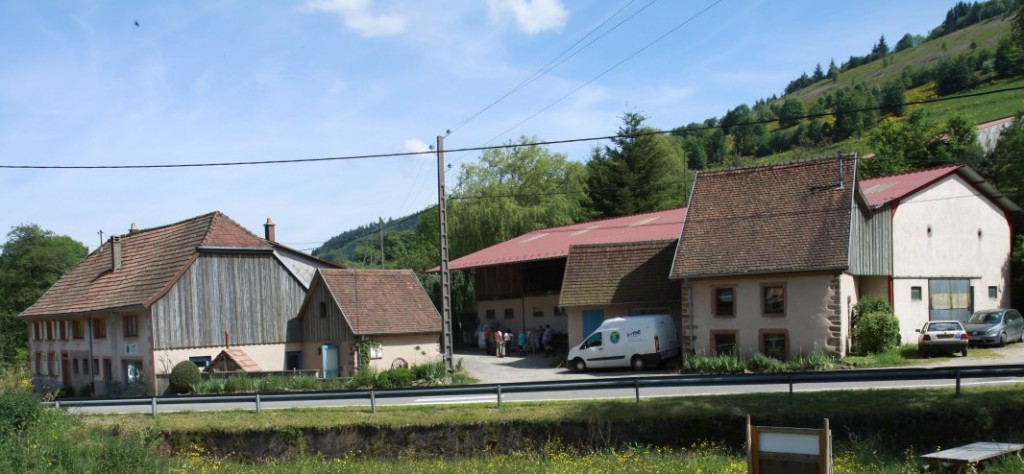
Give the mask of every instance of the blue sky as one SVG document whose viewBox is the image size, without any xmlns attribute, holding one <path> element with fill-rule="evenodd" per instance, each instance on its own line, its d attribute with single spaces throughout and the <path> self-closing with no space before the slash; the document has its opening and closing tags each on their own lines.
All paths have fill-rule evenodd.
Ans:
<svg viewBox="0 0 1024 474">
<path fill-rule="evenodd" d="M 454 130 L 444 144 L 450 149 L 502 143 L 523 135 L 553 140 L 614 135 L 624 111 L 644 112 L 649 125 L 667 129 L 721 115 L 738 104 L 781 93 L 788 82 L 820 63 L 866 54 L 883 33 L 891 46 L 905 33 L 924 34 L 939 24 L 955 1 L 689 0 L 518 0 L 438 1 L 425 0 L 193 1 L 102 1 L 25 0 L 0 2 L 0 165 L 132 165 L 279 160 L 422 151 L 448 129 Z M 337 233 L 385 217 L 401 217 L 436 202 L 436 160 L 431 155 L 392 158 L 232 167 L 131 170 L 42 170 L 0 169 L 0 229 L 4 234 L 17 224 L 34 223 L 97 248 L 99 234 L 125 233 L 133 221 L 141 228 L 160 226 L 219 209 L 259 235 L 268 216 L 276 223 L 279 242 L 309 250 Z M 456 126 L 515 87 L 608 18 L 599 35 L 635 12 L 634 16 L 563 63 L 461 127 Z M 455 185 L 459 164 L 475 161 L 475 153 L 450 153 L 448 184 Z M 588 158 L 592 143 L 550 147 L 580 162 Z M 678 26 L 673 32 L 610 71 L 613 66 Z"/>
</svg>

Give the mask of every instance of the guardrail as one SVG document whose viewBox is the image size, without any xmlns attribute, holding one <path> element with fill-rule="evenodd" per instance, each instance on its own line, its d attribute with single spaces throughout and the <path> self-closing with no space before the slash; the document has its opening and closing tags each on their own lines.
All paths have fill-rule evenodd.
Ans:
<svg viewBox="0 0 1024 474">
<path fill-rule="evenodd" d="M 502 394 L 607 389 L 634 389 L 636 401 L 640 402 L 642 388 L 703 387 L 747 385 L 788 385 L 790 396 L 796 384 L 814 384 L 848 382 L 873 382 L 927 380 L 956 380 L 956 396 L 960 396 L 962 379 L 971 379 L 1024 376 L 1024 365 L 987 365 L 931 368 L 866 369 L 823 372 L 810 372 L 766 374 L 699 375 L 655 376 L 559 382 L 559 381 L 429 387 L 382 390 L 357 390 L 318 392 L 267 393 L 224 395 L 173 396 L 93 399 L 65 399 L 47 403 L 59 408 L 129 406 L 151 406 L 151 415 L 156 416 L 159 406 L 206 404 L 252 403 L 257 413 L 264 402 L 351 400 L 367 399 L 372 412 L 376 413 L 376 399 L 381 398 L 422 397 L 454 395 L 496 395 L 498 409 L 502 406 Z"/>
</svg>

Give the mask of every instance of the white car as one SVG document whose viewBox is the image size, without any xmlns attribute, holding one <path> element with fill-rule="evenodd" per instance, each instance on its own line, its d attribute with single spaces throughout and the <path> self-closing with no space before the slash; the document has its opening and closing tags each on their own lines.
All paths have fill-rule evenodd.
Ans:
<svg viewBox="0 0 1024 474">
<path fill-rule="evenodd" d="M 954 353 L 959 352 L 963 356 L 968 356 L 968 335 L 962 324 L 956 320 L 938 320 L 925 323 L 923 327 L 917 330 L 919 334 L 918 343 L 918 349 L 920 354 L 925 357 L 935 353 Z"/>
</svg>

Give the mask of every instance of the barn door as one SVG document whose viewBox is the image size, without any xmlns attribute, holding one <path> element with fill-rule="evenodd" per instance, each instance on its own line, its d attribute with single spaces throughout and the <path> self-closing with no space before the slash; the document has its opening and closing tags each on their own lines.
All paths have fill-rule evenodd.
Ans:
<svg viewBox="0 0 1024 474">
<path fill-rule="evenodd" d="M 973 303 L 972 299 L 970 281 L 966 279 L 930 279 L 929 284 L 929 320 L 958 320 L 965 323 L 971 315 Z"/>
</svg>

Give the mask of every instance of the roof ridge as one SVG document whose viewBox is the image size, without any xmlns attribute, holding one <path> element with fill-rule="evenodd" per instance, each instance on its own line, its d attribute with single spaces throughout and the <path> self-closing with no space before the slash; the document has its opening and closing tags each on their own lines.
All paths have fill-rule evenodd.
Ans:
<svg viewBox="0 0 1024 474">
<path fill-rule="evenodd" d="M 740 172 L 759 172 L 774 169 L 794 168 L 800 166 L 807 166 L 821 164 L 832 161 L 838 161 L 841 159 L 859 159 L 858 153 L 847 153 L 836 156 L 815 158 L 800 160 L 794 160 L 783 162 L 739 166 L 713 170 L 702 170 L 698 173 L 705 176 L 712 175 L 734 174 Z"/>
<path fill-rule="evenodd" d="M 536 229 L 522 234 L 512 238 L 511 240 L 526 236 L 541 231 L 553 231 L 586 224 L 594 224 L 618 219 L 633 218 L 673 211 L 681 211 L 686 209 L 686 206 L 680 206 L 666 209 L 651 211 L 641 213 L 624 215 L 611 217 L 606 217 L 594 220 L 584 221 L 559 226 Z"/>
<path fill-rule="evenodd" d="M 870 178 L 865 178 L 860 180 L 861 182 L 875 180 L 911 175 L 935 171 L 947 168 L 954 171 L 967 165 L 964 163 L 954 163 L 952 164 L 941 165 L 928 168 L 908 171 L 905 172 L 878 176 Z"/>
<path fill-rule="evenodd" d="M 154 227 L 145 228 L 141 229 L 121 235 L 126 237 L 129 236 L 133 236 L 144 233 L 165 229 L 167 228 L 197 221 L 203 218 L 211 217 L 217 214 L 224 215 L 219 211 L 212 211 L 207 213 L 189 218 L 184 219 L 177 222 L 162 225 Z"/>
</svg>

